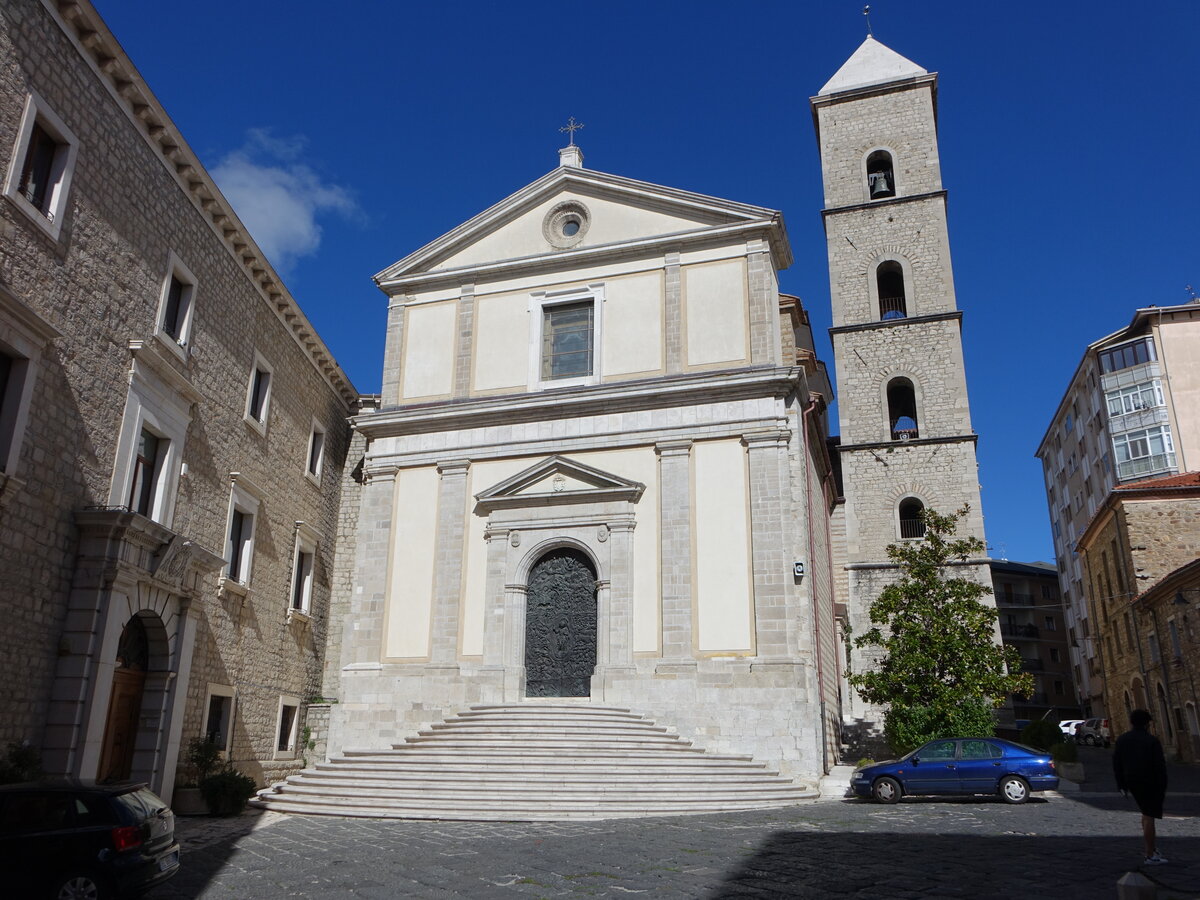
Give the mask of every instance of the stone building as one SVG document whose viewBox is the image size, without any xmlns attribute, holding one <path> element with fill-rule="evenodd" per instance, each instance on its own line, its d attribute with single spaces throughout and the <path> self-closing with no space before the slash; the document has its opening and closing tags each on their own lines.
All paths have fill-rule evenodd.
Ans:
<svg viewBox="0 0 1200 900">
<path fill-rule="evenodd" d="M 845 600 L 850 628 L 860 634 L 868 628 L 868 605 L 897 574 L 885 551 L 889 544 L 923 536 L 919 512 L 928 507 L 947 514 L 968 504 L 971 510 L 959 533 L 983 538 L 974 432 L 971 423 L 961 343 L 961 312 L 957 309 L 949 248 L 945 190 L 941 182 L 936 125 L 936 76 L 869 37 L 811 101 L 820 148 L 825 194 L 824 222 L 827 239 L 833 319 L 832 333 L 840 429 L 838 448 L 845 499 L 832 518 L 839 597 Z M 846 692 L 844 712 L 849 732 L 870 734 L 881 727 L 881 710 L 867 707 L 854 692 Z M 970 561 L 961 574 L 990 584 L 986 559 Z M 853 651 L 851 668 L 869 667 L 874 662 L 868 651 Z"/>
<path fill-rule="evenodd" d="M 1014 695 L 1011 699 L 1013 715 L 1018 728 L 1026 721 L 1045 719 L 1052 722 L 1079 717 L 1080 701 L 1072 676 L 1068 638 L 1058 583 L 1057 567 L 1047 563 L 1024 563 L 993 559 L 990 563 L 993 595 L 998 612 L 1002 639 L 1005 645 L 1015 647 L 1021 654 L 1023 670 L 1034 676 L 1034 688 L 1029 695 Z"/>
<path fill-rule="evenodd" d="M 26 741 L 41 748 L 47 770 L 85 777 L 134 776 L 170 796 L 181 748 L 193 737 L 211 734 L 240 768 L 263 782 L 300 766 L 301 705 L 320 689 L 343 468 L 358 394 L 90 3 L 13 0 L 0 8 L 0 328 L 0 601 L 6 620 L 0 635 L 0 678 L 9 686 L 0 709 L 0 741 Z"/>
<path fill-rule="evenodd" d="M 1087 580 L 1076 544 L 1114 487 L 1144 479 L 1200 469 L 1200 380 L 1200 303 L 1190 303 L 1176 306 L 1139 308 L 1128 326 L 1096 341 L 1087 347 L 1036 453 L 1042 464 L 1061 589 L 1067 611 L 1075 679 L 1083 693 L 1088 714 L 1102 713 L 1103 679 L 1087 593 Z"/>
<path fill-rule="evenodd" d="M 1200 721 L 1197 717 L 1196 679 L 1200 672 L 1200 638 L 1197 634 L 1197 608 L 1200 598 L 1200 473 L 1194 472 L 1119 484 L 1109 495 L 1075 545 L 1084 575 L 1092 633 L 1089 639 L 1105 692 L 1100 700 L 1102 712 L 1123 725 L 1131 708 L 1147 708 L 1155 715 L 1157 732 L 1168 753 L 1188 761 L 1200 761 Z"/>
<path fill-rule="evenodd" d="M 575 145 L 563 149 L 559 167 L 376 276 L 390 303 L 381 408 L 353 422 L 368 441 L 357 540 L 357 563 L 331 747 L 381 747 L 472 703 L 512 703 L 528 698 L 578 698 L 645 711 L 706 748 L 754 754 L 792 776 L 818 776 L 835 758 L 839 736 L 838 671 L 827 521 L 834 496 L 825 446 L 829 387 L 798 300 L 780 295 L 775 274 L 792 260 L 779 212 L 589 170 Z"/>
</svg>

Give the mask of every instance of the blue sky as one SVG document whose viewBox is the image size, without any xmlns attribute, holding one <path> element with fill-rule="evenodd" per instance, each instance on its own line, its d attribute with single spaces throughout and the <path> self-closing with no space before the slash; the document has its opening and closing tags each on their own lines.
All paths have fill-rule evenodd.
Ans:
<svg viewBox="0 0 1200 900">
<path fill-rule="evenodd" d="M 210 0 L 199 4 L 95 0 L 97 7 L 189 142 L 229 196 L 359 390 L 374 393 L 380 385 L 385 302 L 370 276 L 553 168 L 568 115 L 586 123 L 578 138 L 589 168 L 783 210 L 796 259 L 780 282 L 810 310 L 823 359 L 832 360 L 820 172 L 808 101 L 858 45 L 865 35 L 861 4 L 828 0 L 779 2 L 433 3 Z M 1196 199 L 1200 194 L 1200 71 L 1195 52 L 1200 16 L 1197 0 L 1074 3 L 883 0 L 871 5 L 875 38 L 939 74 L 940 148 L 950 213 L 950 236 L 980 464 L 987 535 L 994 554 L 1017 560 L 1051 559 L 1053 554 L 1039 466 L 1032 455 L 1087 342 L 1128 324 L 1135 307 L 1185 302 L 1188 283 L 1200 288 Z"/>
</svg>

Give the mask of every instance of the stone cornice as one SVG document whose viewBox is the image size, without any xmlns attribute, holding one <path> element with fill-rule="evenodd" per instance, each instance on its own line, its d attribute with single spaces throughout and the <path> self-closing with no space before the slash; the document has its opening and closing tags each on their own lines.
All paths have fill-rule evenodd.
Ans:
<svg viewBox="0 0 1200 900">
<path fill-rule="evenodd" d="M 828 331 L 830 335 L 915 325 L 950 320 L 957 320 L 961 322 L 963 315 L 961 310 L 921 316 L 915 316 L 847 325 L 830 327 Z"/>
<path fill-rule="evenodd" d="M 938 437 L 934 438 L 917 438 L 904 441 L 895 440 L 839 445 L 837 449 L 841 452 L 845 452 L 882 449 L 893 449 L 899 447 L 928 446 L 958 443 L 978 443 L 978 434 L 964 434 Z"/>
<path fill-rule="evenodd" d="M 250 281 L 256 293 L 273 312 L 316 369 L 349 409 L 355 408 L 358 393 L 234 211 L 162 107 L 89 0 L 42 0 L 43 4 L 171 176 Z"/>
<path fill-rule="evenodd" d="M 371 440 L 414 433 L 478 427 L 676 406 L 767 396 L 783 397 L 796 390 L 802 370 L 797 367 L 770 367 L 732 370 L 540 391 L 385 408 L 377 412 L 351 418 L 352 426 Z"/>
<path fill-rule="evenodd" d="M 203 398 L 202 394 L 197 390 L 186 373 L 179 370 L 163 352 L 157 339 L 149 340 L 130 340 L 127 345 L 135 364 L 142 364 L 152 371 L 174 391 L 190 404 L 199 403 Z"/>
<path fill-rule="evenodd" d="M 377 285 L 391 296 L 415 289 L 428 289 L 468 282 L 474 284 L 532 274 L 609 263 L 678 251 L 682 248 L 695 249 L 726 243 L 733 237 L 761 238 L 767 241 L 776 269 L 786 269 L 791 263 L 790 251 L 785 257 L 776 251 L 776 241 L 770 240 L 770 231 L 783 228 L 781 216 L 777 213 L 774 218 L 663 235 L 596 246 L 584 247 L 473 265 L 433 271 L 424 271 L 392 277 L 377 276 Z"/>
<path fill-rule="evenodd" d="M 947 197 L 947 190 L 941 190 L 869 201 L 862 203 L 839 207 L 821 209 L 823 219 L 833 214 L 843 213 L 902 204 L 907 202 Z"/>
</svg>

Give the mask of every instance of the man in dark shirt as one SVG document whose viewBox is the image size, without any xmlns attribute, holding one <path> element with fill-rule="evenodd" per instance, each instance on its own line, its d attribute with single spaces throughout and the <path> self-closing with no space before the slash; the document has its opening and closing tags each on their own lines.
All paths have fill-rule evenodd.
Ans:
<svg viewBox="0 0 1200 900">
<path fill-rule="evenodd" d="M 1169 862 L 1157 851 L 1155 819 L 1162 819 L 1167 779 L 1167 774 L 1162 744 L 1148 729 L 1152 716 L 1146 709 L 1135 709 L 1130 715 L 1132 729 L 1118 738 L 1113 755 L 1113 766 L 1117 787 L 1128 794 L 1132 794 L 1141 812 L 1146 865 L 1160 865 Z"/>
</svg>

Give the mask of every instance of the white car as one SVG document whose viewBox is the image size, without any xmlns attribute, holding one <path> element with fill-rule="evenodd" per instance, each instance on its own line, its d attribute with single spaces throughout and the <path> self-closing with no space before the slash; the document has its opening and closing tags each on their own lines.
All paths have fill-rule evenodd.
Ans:
<svg viewBox="0 0 1200 900">
<path fill-rule="evenodd" d="M 1074 740 L 1076 726 L 1085 721 L 1080 719 L 1069 719 L 1067 720 L 1061 720 L 1058 724 L 1060 729 L 1065 736 Z"/>
</svg>

